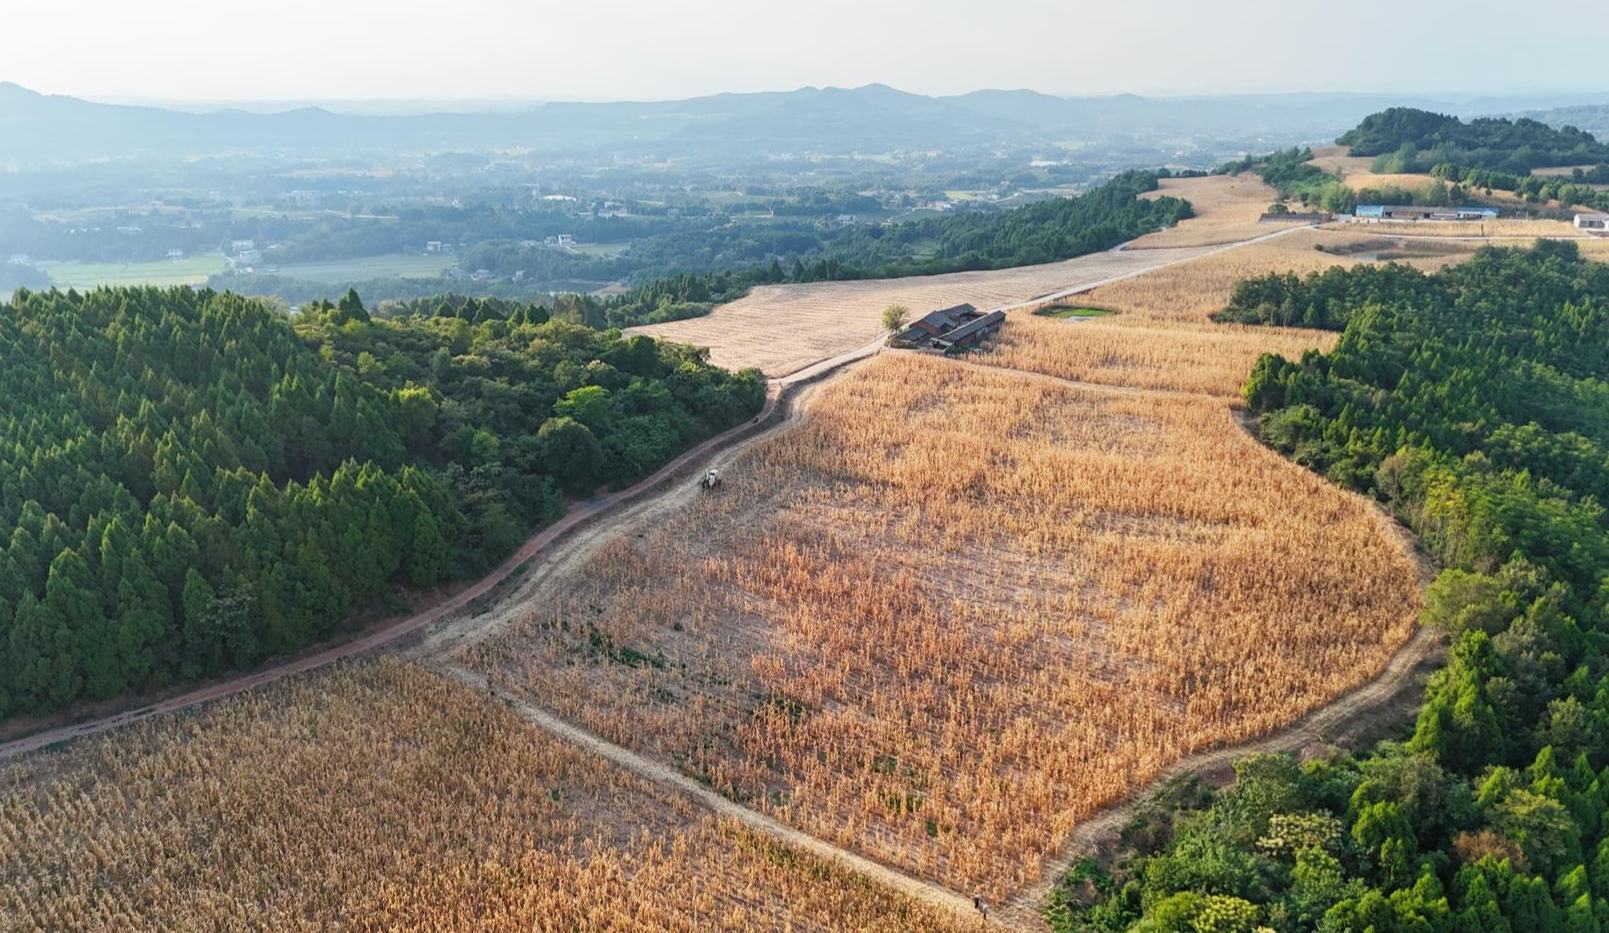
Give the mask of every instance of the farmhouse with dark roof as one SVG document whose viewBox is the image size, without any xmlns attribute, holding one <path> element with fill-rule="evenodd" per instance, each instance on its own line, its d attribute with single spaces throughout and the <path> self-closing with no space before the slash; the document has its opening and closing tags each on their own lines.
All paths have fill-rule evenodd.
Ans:
<svg viewBox="0 0 1609 933">
<path fill-rule="evenodd" d="M 961 304 L 932 312 L 919 319 L 895 337 L 895 344 L 923 349 L 947 351 L 973 345 L 998 329 L 1005 320 L 1005 311 L 999 310 L 983 313 L 970 304 Z"/>
</svg>

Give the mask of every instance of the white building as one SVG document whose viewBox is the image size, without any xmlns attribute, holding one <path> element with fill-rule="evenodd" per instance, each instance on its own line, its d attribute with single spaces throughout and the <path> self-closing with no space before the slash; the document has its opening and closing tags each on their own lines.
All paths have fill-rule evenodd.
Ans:
<svg viewBox="0 0 1609 933">
<path fill-rule="evenodd" d="M 1609 213 L 1592 211 L 1594 212 L 1582 212 L 1574 214 L 1574 226 L 1578 229 L 1590 231 L 1600 231 L 1609 232 Z"/>
</svg>

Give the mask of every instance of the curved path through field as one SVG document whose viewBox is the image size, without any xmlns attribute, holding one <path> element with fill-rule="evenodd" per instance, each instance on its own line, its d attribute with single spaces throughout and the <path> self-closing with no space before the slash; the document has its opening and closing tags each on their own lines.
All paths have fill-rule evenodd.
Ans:
<svg viewBox="0 0 1609 933">
<path fill-rule="evenodd" d="M 1024 925 L 1032 924 L 1060 878 L 1080 858 L 1112 849 L 1119 842 L 1122 831 L 1154 789 L 1181 776 L 1191 774 L 1221 777 L 1220 783 L 1226 783 L 1235 762 L 1245 756 L 1262 753 L 1294 753 L 1308 747 L 1334 741 L 1348 734 L 1371 731 L 1366 727 L 1383 710 L 1416 693 L 1423 668 L 1436 661 L 1445 647 L 1439 633 L 1422 626 L 1391 658 L 1383 672 L 1374 679 L 1298 721 L 1259 739 L 1182 758 L 1162 771 L 1154 781 L 1127 800 L 1104 809 L 1077 824 L 1060 857 L 1051 862 L 1038 883 L 1022 890 L 1001 911 L 1002 919 Z"/>
<path fill-rule="evenodd" d="M 788 826 L 717 793 L 670 766 L 631 751 L 572 724 L 524 700 L 493 690 L 485 677 L 453 662 L 444 662 L 432 666 L 445 675 L 497 697 L 527 722 L 558 738 L 597 755 L 646 780 L 687 795 L 717 815 L 733 819 L 790 847 L 830 862 L 838 863 L 870 880 L 919 901 L 953 912 L 965 919 L 976 917 L 970 898 L 903 873 Z"/>
</svg>

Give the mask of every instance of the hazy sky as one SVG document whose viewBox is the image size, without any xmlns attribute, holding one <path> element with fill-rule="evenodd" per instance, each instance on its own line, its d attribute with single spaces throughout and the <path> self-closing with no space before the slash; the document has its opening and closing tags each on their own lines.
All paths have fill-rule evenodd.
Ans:
<svg viewBox="0 0 1609 933">
<path fill-rule="evenodd" d="M 208 99 L 446 98 L 635 99 L 679 97 L 713 92 L 881 82 L 921 93 L 951 93 L 985 87 L 1025 87 L 1061 94 L 1172 93 L 1272 90 L 1506 91 L 1609 90 L 1609 1 L 1535 0 L 1519 5 L 1481 0 L 994 0 L 568 0 L 258 0 L 2 0 L 0 78 L 48 92 L 102 97 Z"/>
</svg>

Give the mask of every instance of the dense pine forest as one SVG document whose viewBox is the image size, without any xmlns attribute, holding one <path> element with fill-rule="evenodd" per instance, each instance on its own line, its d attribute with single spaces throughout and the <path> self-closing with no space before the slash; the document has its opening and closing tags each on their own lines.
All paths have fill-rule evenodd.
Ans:
<svg viewBox="0 0 1609 933">
<path fill-rule="evenodd" d="M 19 291 L 0 313 L 0 526 L 14 530 L 0 545 L 0 714 L 49 711 L 82 698 L 102 699 L 249 665 L 332 633 L 360 609 L 385 606 L 394 586 L 427 587 L 489 568 L 532 528 L 561 512 L 564 498 L 639 478 L 693 442 L 740 421 L 762 406 L 765 383 L 756 371 L 733 374 L 711 367 L 693 349 L 551 319 L 543 307 L 492 302 L 445 304 L 392 320 L 373 319 L 357 296 L 311 306 L 293 320 L 252 299 L 204 290 L 138 288 L 75 293 Z"/>
<path fill-rule="evenodd" d="M 1452 641 L 1447 666 L 1433 678 L 1411 738 L 1382 744 L 1368 754 L 1305 762 L 1273 755 L 1244 760 L 1234 787 L 1215 796 L 1180 788 L 1129 836 L 1136 853 L 1108 868 L 1087 861 L 1067 879 L 1058 895 L 1056 923 L 1069 930 L 1252 929 L 1351 931 L 1596 931 L 1609 927 L 1609 523 L 1601 503 L 1609 490 L 1609 266 L 1584 260 L 1570 242 L 1543 243 L 1530 250 L 1484 248 L 1472 261 L 1429 275 L 1399 267 L 1335 270 L 1306 278 L 1275 276 L 1246 283 L 1236 293 L 1228 318 L 1342 329 L 1335 351 L 1294 361 L 1264 356 L 1244 389 L 1268 442 L 1335 481 L 1375 497 L 1407 524 L 1444 569 L 1428 591 L 1424 620 Z"/>
</svg>

